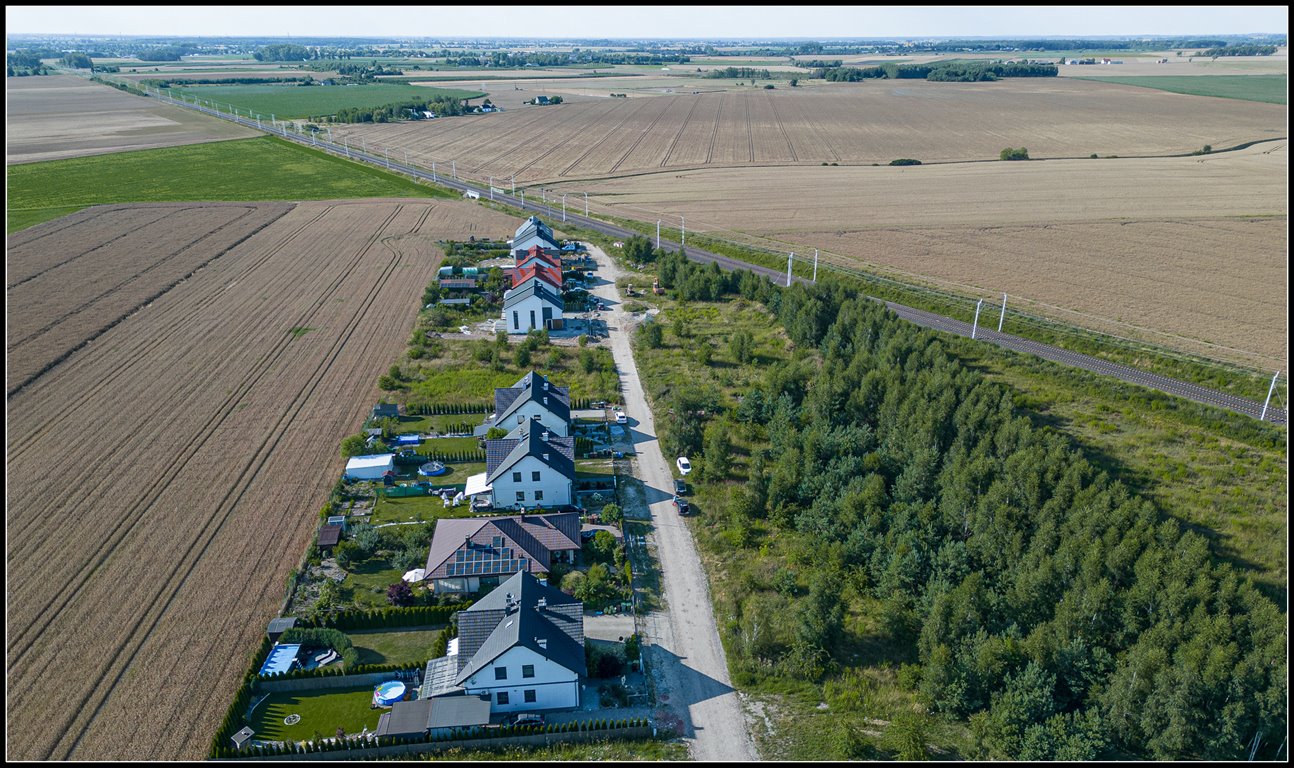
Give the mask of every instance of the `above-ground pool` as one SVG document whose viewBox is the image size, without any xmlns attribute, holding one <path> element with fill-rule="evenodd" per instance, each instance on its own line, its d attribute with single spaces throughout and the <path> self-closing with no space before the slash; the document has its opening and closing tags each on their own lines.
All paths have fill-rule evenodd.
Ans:
<svg viewBox="0 0 1294 768">
<path fill-rule="evenodd" d="M 286 673 L 295 667 L 301 644 L 276 644 L 271 650 L 260 670 L 261 675 Z"/>
<path fill-rule="evenodd" d="M 373 696 L 373 702 L 375 706 L 384 707 L 390 707 L 395 703 L 401 701 L 405 695 L 406 687 L 404 683 L 399 681 L 389 681 L 383 683 L 376 687 Z"/>
<path fill-rule="evenodd" d="M 421 465 L 418 470 L 418 474 L 425 476 L 437 476 L 445 474 L 447 470 L 446 466 L 441 462 L 437 461 L 433 461 Z"/>
</svg>

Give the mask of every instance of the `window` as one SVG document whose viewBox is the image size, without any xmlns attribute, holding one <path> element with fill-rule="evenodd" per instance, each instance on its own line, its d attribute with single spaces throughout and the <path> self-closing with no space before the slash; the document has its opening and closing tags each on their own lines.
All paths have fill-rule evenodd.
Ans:
<svg viewBox="0 0 1294 768">
<path fill-rule="evenodd" d="M 532 481 L 536 482 L 540 481 L 540 475 L 541 475 L 540 471 L 532 471 Z"/>
<path fill-rule="evenodd" d="M 522 665 L 522 674 L 523 678 L 535 678 L 534 665 Z M 526 701 L 530 701 L 529 699 Z"/>
<path fill-rule="evenodd" d="M 516 491 L 516 499 L 518 502 L 525 501 L 525 491 Z"/>
<path fill-rule="evenodd" d="M 536 702 L 536 690 L 524 690 L 524 703 L 532 703 Z"/>
<path fill-rule="evenodd" d="M 518 415 L 517 418 L 517 424 L 523 424 L 525 419 L 524 415 Z"/>
<path fill-rule="evenodd" d="M 508 705 L 509 703 L 509 696 L 507 692 L 497 692 L 497 704 L 501 706 Z"/>
<path fill-rule="evenodd" d="M 549 307 L 544 307 L 542 310 L 542 316 L 545 323 L 552 319 L 552 309 Z"/>
<path fill-rule="evenodd" d="M 539 501 L 543 500 L 543 490 L 535 490 L 535 501 Z"/>
<path fill-rule="evenodd" d="M 513 482 L 522 482 L 522 472 L 512 472 L 512 478 Z"/>
<path fill-rule="evenodd" d="M 507 671 L 505 666 L 494 667 L 495 675 L 495 680 L 507 680 Z"/>
<path fill-rule="evenodd" d="M 513 327 L 514 330 L 519 330 L 519 313 L 515 309 L 512 313 Z"/>
<path fill-rule="evenodd" d="M 529 313 L 530 319 L 530 326 L 532 329 L 536 327 L 535 313 L 532 309 Z"/>
</svg>

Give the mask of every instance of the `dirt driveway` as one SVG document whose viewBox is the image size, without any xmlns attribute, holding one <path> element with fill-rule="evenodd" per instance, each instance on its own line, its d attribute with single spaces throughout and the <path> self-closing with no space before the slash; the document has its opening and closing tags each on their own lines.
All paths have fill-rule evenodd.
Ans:
<svg viewBox="0 0 1294 768">
<path fill-rule="evenodd" d="M 651 515 L 654 542 L 662 573 L 665 608 L 646 615 L 644 654 L 655 681 L 660 708 L 655 716 L 659 727 L 674 727 L 689 741 L 693 760 L 749 761 L 758 759 L 738 693 L 731 685 L 708 591 L 708 582 L 689 529 L 673 509 L 671 463 L 662 454 L 631 349 L 627 322 L 629 318 L 614 282 L 620 271 L 608 256 L 597 247 L 589 247 L 598 265 L 597 279 L 590 291 L 605 301 L 610 346 L 622 381 L 624 405 L 637 454 L 632 463 L 635 476 L 644 483 Z"/>
</svg>

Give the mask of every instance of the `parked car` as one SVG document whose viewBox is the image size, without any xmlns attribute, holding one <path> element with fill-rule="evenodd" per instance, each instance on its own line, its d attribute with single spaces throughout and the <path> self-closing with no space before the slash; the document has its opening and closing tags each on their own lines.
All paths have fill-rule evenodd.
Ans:
<svg viewBox="0 0 1294 768">
<path fill-rule="evenodd" d="M 677 467 L 682 475 L 687 475 L 691 470 L 691 466 L 689 460 L 685 457 L 679 457 L 676 462 Z"/>
<path fill-rule="evenodd" d="M 680 479 L 675 479 L 674 483 L 675 491 L 675 495 L 680 497 L 687 495 L 687 486 L 684 480 Z"/>
<path fill-rule="evenodd" d="M 685 499 L 675 496 L 672 501 L 675 508 L 680 515 L 687 515 L 690 511 L 690 503 Z"/>
<path fill-rule="evenodd" d="M 626 413 L 622 411 L 615 411 L 615 420 L 617 424 L 627 424 L 628 420 Z"/>
<path fill-rule="evenodd" d="M 505 720 L 505 724 L 517 726 L 543 726 L 545 723 L 543 716 L 537 713 L 520 713 L 511 716 Z"/>
</svg>

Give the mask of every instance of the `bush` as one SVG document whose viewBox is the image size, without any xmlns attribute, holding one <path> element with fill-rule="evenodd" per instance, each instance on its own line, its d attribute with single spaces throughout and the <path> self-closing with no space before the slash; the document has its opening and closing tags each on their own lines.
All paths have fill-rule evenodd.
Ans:
<svg viewBox="0 0 1294 768">
<path fill-rule="evenodd" d="M 411 586 L 406 582 L 402 580 L 389 586 L 387 590 L 387 599 L 393 605 L 402 607 L 411 605 L 414 601 L 414 595 Z"/>
<path fill-rule="evenodd" d="M 892 160 L 888 165 L 895 166 L 907 166 L 922 165 L 921 161 L 919 160 L 908 158 L 899 158 L 901 159 Z"/>
<path fill-rule="evenodd" d="M 600 513 L 601 519 L 606 523 L 619 523 L 623 518 L 623 512 L 619 505 L 611 503 L 603 506 Z"/>
<path fill-rule="evenodd" d="M 1002 150 L 1000 154 L 1000 160 L 1030 160 L 1027 149 L 1023 147 L 1017 149 L 1008 147 Z"/>
<path fill-rule="evenodd" d="M 658 322 L 649 322 L 638 331 L 638 336 L 646 347 L 652 349 L 661 347 L 663 340 L 663 330 Z"/>
</svg>

